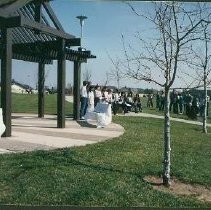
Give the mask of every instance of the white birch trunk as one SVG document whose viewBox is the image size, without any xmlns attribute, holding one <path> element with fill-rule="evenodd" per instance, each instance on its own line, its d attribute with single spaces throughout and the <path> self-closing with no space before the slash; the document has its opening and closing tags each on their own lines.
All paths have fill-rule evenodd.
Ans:
<svg viewBox="0 0 211 210">
<path fill-rule="evenodd" d="M 203 124 L 203 132 L 206 133 L 207 133 L 207 79 L 206 70 L 204 70 L 204 98 L 205 96 L 204 101 L 205 104 L 204 105 L 204 109 Z"/>
<path fill-rule="evenodd" d="M 169 111 L 170 105 L 170 93 L 169 88 L 165 88 L 165 100 L 164 117 L 164 152 L 163 169 L 163 183 L 165 186 L 169 186 L 170 184 L 170 154 L 171 150 L 170 143 L 170 109 Z"/>
<path fill-rule="evenodd" d="M 118 91 L 120 87 L 120 81 L 121 80 L 117 79 Z"/>
</svg>

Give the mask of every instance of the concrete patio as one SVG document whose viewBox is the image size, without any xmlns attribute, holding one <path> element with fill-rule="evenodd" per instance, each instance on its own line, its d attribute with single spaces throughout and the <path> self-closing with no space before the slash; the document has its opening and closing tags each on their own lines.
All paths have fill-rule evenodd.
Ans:
<svg viewBox="0 0 211 210">
<path fill-rule="evenodd" d="M 5 153 L 14 153 L 27 151 L 55 149 L 60 148 L 78 146 L 82 146 L 99 142 L 116 137 L 121 136 L 124 132 L 124 128 L 117 124 L 112 123 L 105 128 L 96 128 L 95 122 L 88 124 L 84 121 L 77 122 L 72 120 L 72 118 L 66 118 L 66 128 L 62 129 L 56 128 L 57 123 L 56 116 L 50 115 L 45 115 L 45 118 L 39 118 L 34 114 L 27 114 L 12 114 L 12 137 L 2 138 L 0 140 L 0 154 Z"/>
</svg>

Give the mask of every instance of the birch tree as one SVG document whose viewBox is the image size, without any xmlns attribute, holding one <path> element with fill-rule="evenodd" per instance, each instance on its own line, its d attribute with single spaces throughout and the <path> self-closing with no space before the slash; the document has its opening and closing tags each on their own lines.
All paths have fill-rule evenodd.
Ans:
<svg viewBox="0 0 211 210">
<path fill-rule="evenodd" d="M 109 81 L 109 72 L 106 72 L 105 77 L 105 81 L 103 87 L 104 85 L 104 87 L 108 85 Z"/>
<path fill-rule="evenodd" d="M 84 73 L 83 74 L 83 81 L 90 81 L 92 76 L 92 74 L 91 70 L 90 70 L 86 68 Z"/>
<path fill-rule="evenodd" d="M 123 42 L 124 54 L 125 59 L 121 63 L 128 77 L 141 81 L 151 82 L 163 88 L 165 93 L 164 122 L 164 133 L 163 170 L 162 175 L 163 179 L 163 183 L 166 187 L 170 185 L 170 168 L 171 162 L 170 158 L 171 150 L 170 119 L 170 89 L 174 83 L 179 70 L 181 70 L 190 52 L 190 48 L 192 43 L 200 38 L 201 24 L 207 20 L 201 18 L 198 8 L 193 5 L 189 8 L 182 3 L 168 2 L 160 2 L 158 3 L 153 3 L 153 12 L 146 15 L 144 14 L 140 14 L 130 3 L 129 5 L 133 12 L 141 18 L 143 18 L 149 23 L 148 27 L 153 26 L 154 32 L 150 33 L 147 37 L 142 37 L 140 31 L 136 36 L 140 43 L 139 45 L 141 50 L 134 50 L 131 46 L 127 47 L 125 43 L 125 39 L 122 35 Z"/>
<path fill-rule="evenodd" d="M 207 103 L 207 87 L 211 82 L 208 78 L 209 75 L 211 71 L 211 53 L 209 49 L 211 46 L 211 35 L 209 30 L 209 25 L 206 21 L 201 24 L 203 30 L 202 31 L 202 35 L 201 39 L 197 45 L 192 47 L 193 57 L 191 60 L 190 64 L 194 67 L 196 68 L 196 75 L 197 87 L 203 87 L 203 92 L 204 92 L 203 96 L 204 100 L 203 101 L 204 105 L 203 122 L 203 132 L 207 134 L 207 108 L 208 110 Z"/>
<path fill-rule="evenodd" d="M 112 80 L 113 80 L 117 82 L 117 87 L 119 90 L 120 86 L 120 81 L 124 78 L 125 78 L 124 72 L 122 71 L 121 66 L 121 60 L 117 58 L 115 59 L 114 59 L 107 53 L 110 60 L 114 68 L 108 72 L 108 77 Z"/>
</svg>

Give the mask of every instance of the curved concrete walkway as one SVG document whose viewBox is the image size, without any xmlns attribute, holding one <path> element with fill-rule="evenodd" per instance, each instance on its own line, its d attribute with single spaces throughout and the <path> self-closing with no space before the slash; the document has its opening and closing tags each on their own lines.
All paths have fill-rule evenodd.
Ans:
<svg viewBox="0 0 211 210">
<path fill-rule="evenodd" d="M 123 116 L 131 116 L 140 117 L 155 118 L 160 119 L 164 119 L 164 116 L 157 115 L 145 113 L 139 113 L 129 112 L 131 113 L 127 113 L 124 115 L 120 115 Z M 171 117 L 170 120 L 173 121 L 181 122 L 191 124 L 198 125 L 202 125 L 202 122 L 190 120 L 188 120 L 176 118 Z M 207 124 L 208 127 L 211 127 L 211 124 Z"/>
<path fill-rule="evenodd" d="M 105 128 L 97 129 L 94 122 L 92 126 L 83 121 L 75 122 L 71 118 L 67 118 L 66 123 L 66 128 L 62 129 L 56 128 L 57 121 L 56 120 L 56 116 L 50 115 L 45 115 L 44 119 L 37 118 L 37 115 L 31 114 L 13 114 L 12 125 L 12 137 L 4 138 L 0 138 L 0 154 L 5 153 L 12 153 L 37 150 L 45 150 L 68 147 L 78 146 L 82 146 L 99 142 L 116 137 L 121 136 L 124 132 L 124 128 L 117 124 L 112 123 Z M 163 119 L 165 117 L 162 116 L 144 113 L 137 113 L 131 112 L 121 116 L 129 117 L 129 116 L 153 118 Z M 171 121 L 176 121 L 185 123 L 198 125 L 202 125 L 202 122 L 181 119 L 175 118 L 171 118 Z M 211 127 L 211 124 L 207 124 L 208 127 Z"/>
<path fill-rule="evenodd" d="M 91 125 L 83 121 L 76 122 L 69 118 L 66 119 L 66 128 L 62 129 L 56 128 L 57 123 L 56 116 L 50 115 L 45 115 L 45 119 L 37 118 L 37 115 L 33 114 L 13 114 L 12 119 L 12 137 L 2 138 L 0 140 L 0 153 L 9 153 L 29 151 L 38 150 L 46 150 L 60 148 L 78 146 L 82 146 L 99 142 L 116 137 L 121 136 L 124 132 L 124 128 L 117 124 L 112 123 L 104 128 L 96 128 L 95 122 Z"/>
</svg>

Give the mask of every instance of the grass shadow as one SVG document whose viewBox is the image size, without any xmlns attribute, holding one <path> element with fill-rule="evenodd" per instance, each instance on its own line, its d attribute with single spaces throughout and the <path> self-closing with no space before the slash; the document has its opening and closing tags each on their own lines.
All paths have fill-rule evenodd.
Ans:
<svg viewBox="0 0 211 210">
<path fill-rule="evenodd" d="M 36 128 L 34 127 L 39 128 L 53 128 L 57 129 L 57 127 L 53 126 L 55 127 L 51 126 L 47 126 L 33 125 L 28 126 L 30 125 L 12 125 L 12 127 L 17 127 L 18 129 L 18 127 L 22 128 L 20 127 L 27 128 L 25 127 L 30 128 Z"/>
<path fill-rule="evenodd" d="M 93 125 L 89 123 L 88 122 L 83 120 L 82 122 L 82 120 L 78 120 L 77 123 L 82 127 L 96 128 L 98 126 L 94 125 Z"/>
<path fill-rule="evenodd" d="M 13 116 L 10 118 L 15 119 L 25 119 L 26 120 L 35 119 L 50 120 L 57 120 L 56 114 L 55 117 L 47 117 L 39 118 L 38 116 L 30 115 L 26 116 L 28 115 L 20 115 L 18 116 Z"/>
<path fill-rule="evenodd" d="M 65 118 L 69 118 L 68 119 L 70 118 L 73 119 L 74 117 L 74 115 L 72 114 L 66 114 Z"/>
<path fill-rule="evenodd" d="M 43 165 L 39 163 L 36 165 L 30 166 L 32 165 L 25 164 L 24 163 L 23 168 L 30 170 L 33 170 L 35 166 L 36 167 L 43 168 L 54 166 L 55 164 L 60 166 L 67 167 L 65 166 L 69 167 L 71 166 L 73 167 L 77 166 L 85 168 L 98 172 L 106 172 L 117 173 L 125 175 L 130 175 L 135 176 L 141 180 L 145 178 L 138 173 L 127 170 L 126 170 L 123 168 L 118 169 L 111 165 L 112 166 L 106 166 L 99 164 L 92 163 L 85 160 L 83 160 L 83 157 L 79 157 L 80 159 L 76 158 L 74 152 L 73 152 L 67 148 L 62 148 L 64 149 L 59 149 L 51 150 L 51 153 L 48 152 L 48 155 L 46 157 L 51 159 L 52 161 L 53 159 L 53 165 L 50 164 L 52 163 L 43 164 Z M 38 157 L 40 154 L 44 159 L 45 157 L 45 151 L 41 151 L 34 151 L 35 155 L 37 153 Z M 61 152 L 60 155 L 62 155 L 62 158 L 57 156 L 56 157 L 54 152 Z"/>
</svg>

